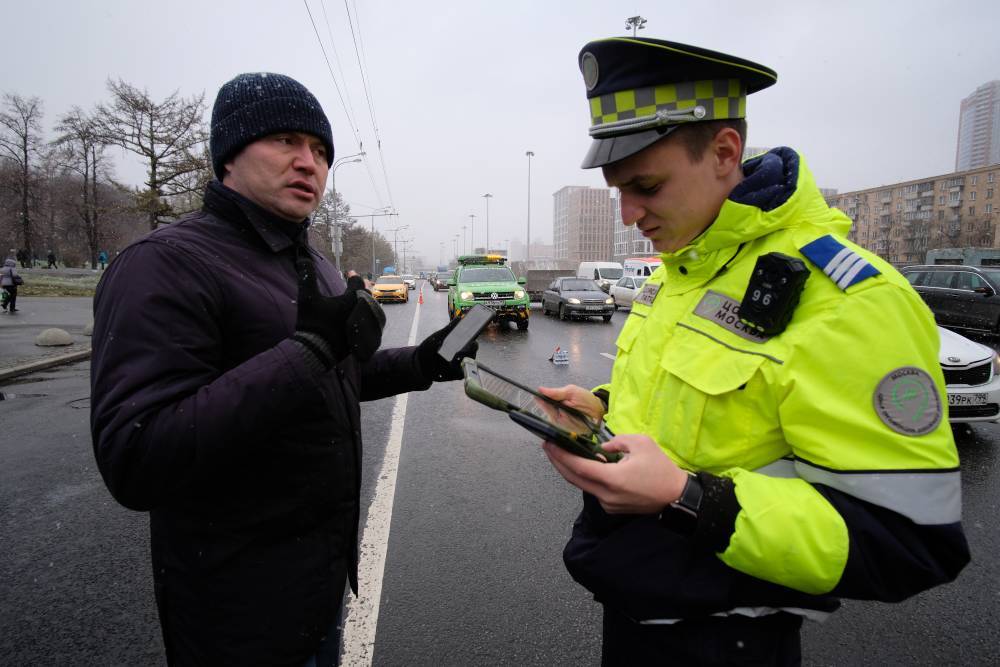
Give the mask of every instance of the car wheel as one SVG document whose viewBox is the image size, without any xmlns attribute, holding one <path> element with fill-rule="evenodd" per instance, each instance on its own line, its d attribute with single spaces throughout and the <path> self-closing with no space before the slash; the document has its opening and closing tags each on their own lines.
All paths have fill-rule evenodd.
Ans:
<svg viewBox="0 0 1000 667">
<path fill-rule="evenodd" d="M 602 318 L 605 323 L 609 323 L 611 321 L 612 317 L 612 315 L 606 315 L 602 316 Z"/>
<path fill-rule="evenodd" d="M 526 331 L 528 329 L 529 325 L 529 320 L 525 319 L 526 320 L 521 320 L 517 322 L 517 326 L 518 330 L 522 331 Z"/>
<path fill-rule="evenodd" d="M 564 308 L 563 304 L 560 304 L 558 308 L 558 316 L 560 320 L 564 321 L 568 319 Z"/>
</svg>

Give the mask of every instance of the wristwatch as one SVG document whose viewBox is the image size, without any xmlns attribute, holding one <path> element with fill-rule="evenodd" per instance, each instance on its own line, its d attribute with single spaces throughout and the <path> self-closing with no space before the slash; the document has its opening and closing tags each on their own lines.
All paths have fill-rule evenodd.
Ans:
<svg viewBox="0 0 1000 667">
<path fill-rule="evenodd" d="M 690 536 L 694 534 L 697 527 L 698 518 L 703 498 L 703 487 L 697 476 L 688 472 L 688 478 L 679 498 L 664 508 L 658 519 L 660 524 L 680 534 Z"/>
</svg>

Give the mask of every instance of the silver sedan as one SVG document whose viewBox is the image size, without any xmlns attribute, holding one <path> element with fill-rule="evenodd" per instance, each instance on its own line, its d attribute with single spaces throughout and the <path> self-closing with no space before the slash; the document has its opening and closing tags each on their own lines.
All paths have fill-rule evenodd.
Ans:
<svg viewBox="0 0 1000 667">
<path fill-rule="evenodd" d="M 635 295 L 642 286 L 646 279 L 646 276 L 624 276 L 611 286 L 610 290 L 610 294 L 614 299 L 616 311 L 619 307 L 631 309 L 632 303 Z"/>
</svg>

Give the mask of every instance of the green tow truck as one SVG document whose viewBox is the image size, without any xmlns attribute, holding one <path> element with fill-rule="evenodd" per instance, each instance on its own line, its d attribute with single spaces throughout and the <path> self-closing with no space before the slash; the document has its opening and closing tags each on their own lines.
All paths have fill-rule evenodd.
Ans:
<svg viewBox="0 0 1000 667">
<path fill-rule="evenodd" d="M 448 302 L 448 312 L 450 320 L 461 316 L 479 302 L 494 309 L 497 313 L 495 322 L 514 322 L 520 330 L 527 330 L 529 325 L 530 302 L 529 297 L 524 288 L 525 278 L 517 279 L 506 263 L 506 257 L 499 255 L 465 255 L 458 258 L 459 265 L 449 283 Z"/>
</svg>

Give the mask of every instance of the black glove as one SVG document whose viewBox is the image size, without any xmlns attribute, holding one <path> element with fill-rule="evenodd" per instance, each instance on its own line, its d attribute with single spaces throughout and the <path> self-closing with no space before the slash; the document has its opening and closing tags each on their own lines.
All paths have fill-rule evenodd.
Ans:
<svg viewBox="0 0 1000 667">
<path fill-rule="evenodd" d="M 309 255 L 302 255 L 296 261 L 296 271 L 298 279 L 298 307 L 295 339 L 303 344 L 321 359 L 327 368 L 350 353 L 345 322 L 357 304 L 356 290 L 347 290 L 343 295 L 332 297 L 324 296 L 319 292 L 314 262 Z M 309 336 L 301 333 L 317 335 L 326 345 L 328 349 Z"/>
<path fill-rule="evenodd" d="M 294 339 L 304 345 L 316 355 L 328 370 L 337 362 L 352 353 L 359 361 L 366 361 L 372 357 L 381 344 L 381 336 L 386 320 L 381 307 L 364 287 L 364 280 L 358 276 L 352 276 L 348 281 L 348 289 L 340 296 L 330 297 L 320 294 L 317 282 L 315 265 L 310 255 L 304 253 L 296 261 L 296 271 L 298 278 L 298 311 Z"/>
<path fill-rule="evenodd" d="M 455 318 L 445 327 L 431 334 L 419 344 L 417 354 L 421 372 L 428 381 L 447 381 L 463 379 L 461 360 L 466 357 L 475 358 L 478 351 L 478 341 L 473 340 L 456 354 L 454 360 L 446 361 L 437 353 L 447 336 L 460 322 L 461 318 Z"/>
</svg>

